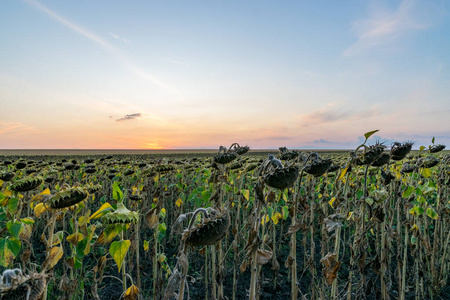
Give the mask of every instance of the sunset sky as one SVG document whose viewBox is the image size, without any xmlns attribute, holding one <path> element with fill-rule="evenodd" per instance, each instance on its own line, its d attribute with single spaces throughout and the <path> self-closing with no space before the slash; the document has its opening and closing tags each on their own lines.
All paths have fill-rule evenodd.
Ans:
<svg viewBox="0 0 450 300">
<path fill-rule="evenodd" d="M 435 135 L 437 143 L 450 144 L 450 0 L 325 1 L 190 1 L 21 0 L 0 2 L 0 149 L 110 149 L 215 148 L 235 142 L 255 148 L 355 148 L 365 132 L 380 129 L 375 138 L 389 143 L 395 141 L 415 141 L 415 147 L 428 146 Z"/>
</svg>

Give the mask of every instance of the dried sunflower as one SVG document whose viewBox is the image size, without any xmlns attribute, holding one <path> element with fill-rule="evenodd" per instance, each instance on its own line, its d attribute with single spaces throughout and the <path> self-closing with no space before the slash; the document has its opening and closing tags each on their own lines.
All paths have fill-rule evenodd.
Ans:
<svg viewBox="0 0 450 300">
<path fill-rule="evenodd" d="M 316 177 L 318 177 L 322 175 L 327 172 L 327 170 L 331 167 L 332 163 L 332 159 L 324 159 L 322 160 L 318 160 L 314 161 L 310 164 L 305 166 L 304 169 L 305 172 Z"/>
<path fill-rule="evenodd" d="M 437 153 L 445 149 L 446 147 L 446 146 L 442 144 L 437 144 L 439 145 L 434 145 L 430 147 L 429 152 L 432 153 Z"/>
<path fill-rule="evenodd" d="M 40 185 L 41 185 L 43 181 L 42 178 L 38 177 L 27 177 L 25 178 L 24 178 L 14 182 L 11 186 L 11 190 L 12 190 L 16 192 L 24 192 L 32 190 L 36 188 Z"/>
<path fill-rule="evenodd" d="M 48 201 L 51 208 L 58 209 L 69 207 L 78 203 L 84 200 L 88 196 L 88 192 L 84 189 L 80 187 L 71 187 L 62 190 L 51 197 Z"/>
<path fill-rule="evenodd" d="M 139 213 L 137 212 L 128 210 L 122 202 L 118 202 L 117 205 L 117 209 L 113 212 L 111 212 L 102 217 L 102 223 L 107 225 L 112 224 L 122 224 L 137 223 L 139 220 Z"/>
<path fill-rule="evenodd" d="M 225 164 L 229 163 L 238 157 L 238 156 L 236 153 L 232 152 L 230 153 L 223 153 L 219 154 L 214 157 L 214 162 L 220 164 Z"/>
<path fill-rule="evenodd" d="M 183 234 L 182 240 L 184 240 L 187 245 L 195 246 L 199 246 L 212 245 L 216 243 L 222 239 L 226 234 L 230 225 L 229 214 L 226 212 L 222 213 L 211 214 L 199 224 L 193 228 L 186 230 Z"/>
<path fill-rule="evenodd" d="M 436 166 L 440 161 L 439 159 L 433 156 L 426 156 L 428 157 L 423 157 L 418 160 L 417 163 L 418 166 L 424 168 L 430 168 Z"/>
<path fill-rule="evenodd" d="M 45 289 L 47 283 L 46 280 L 47 275 L 40 273 L 41 274 L 23 275 L 20 269 L 19 272 L 11 278 L 10 284 L 2 284 L 0 291 L 0 300 L 15 300 L 22 299 L 33 300 L 37 300 L 41 299 Z M 5 270 L 4 273 L 11 270 Z"/>
<path fill-rule="evenodd" d="M 9 181 L 14 178 L 15 174 L 16 173 L 10 172 L 0 172 L 0 180 L 5 181 Z"/>
<path fill-rule="evenodd" d="M 380 157 L 370 165 L 377 167 L 380 167 L 388 163 L 389 163 L 390 157 L 391 156 L 387 153 L 382 153 Z"/>
<path fill-rule="evenodd" d="M 294 166 L 293 167 L 283 168 L 279 168 L 274 171 L 273 172 L 266 175 L 264 175 L 264 182 L 269 186 L 278 189 L 284 189 L 292 186 L 296 180 L 298 176 L 299 172 L 299 168 Z"/>
<path fill-rule="evenodd" d="M 415 142 L 403 142 L 405 143 L 394 142 L 392 147 L 391 148 L 391 159 L 398 161 L 401 160 L 406 157 L 411 150 L 414 143 Z"/>
<path fill-rule="evenodd" d="M 299 156 L 299 152 L 295 151 L 290 151 L 285 147 L 281 147 L 279 148 L 280 152 L 280 159 L 283 160 L 289 160 L 297 158 Z"/>
</svg>

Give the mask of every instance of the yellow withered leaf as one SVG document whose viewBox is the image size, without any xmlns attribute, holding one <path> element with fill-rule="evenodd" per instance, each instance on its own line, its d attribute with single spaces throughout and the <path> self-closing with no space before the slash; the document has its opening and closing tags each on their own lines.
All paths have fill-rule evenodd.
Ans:
<svg viewBox="0 0 450 300">
<path fill-rule="evenodd" d="M 32 202 L 41 202 L 47 199 L 51 196 L 49 188 L 46 189 L 40 193 L 36 195 L 32 198 Z"/>
<path fill-rule="evenodd" d="M 84 236 L 83 234 L 78 232 L 70 235 L 66 238 L 71 244 L 75 246 L 79 242 L 82 240 L 83 240 Z"/>
<path fill-rule="evenodd" d="M 343 170 L 342 168 L 339 176 L 338 179 L 339 180 L 343 179 L 343 178 L 346 174 L 350 165 L 348 162 L 346 166 Z"/>
<path fill-rule="evenodd" d="M 53 247 L 50 252 L 50 254 L 48 258 L 44 261 L 44 269 L 50 269 L 54 267 L 56 265 L 63 255 L 64 252 L 62 247 Z"/>
<path fill-rule="evenodd" d="M 34 209 L 34 213 L 37 218 L 39 218 L 42 214 L 43 213 L 49 209 L 49 207 L 47 207 L 44 203 L 40 203 L 36 205 Z"/>
<path fill-rule="evenodd" d="M 101 217 L 112 210 L 113 210 L 112 206 L 109 203 L 105 202 L 92 216 L 91 215 L 89 219 L 97 219 Z"/>
<path fill-rule="evenodd" d="M 241 192 L 244 197 L 248 202 L 249 200 L 249 190 L 247 189 L 243 189 L 245 190 L 241 190 Z"/>
<path fill-rule="evenodd" d="M 183 202 L 181 198 L 177 198 L 179 199 L 174 203 L 179 207 L 183 204 Z"/>
<path fill-rule="evenodd" d="M 127 300 L 133 300 L 137 299 L 138 295 L 138 288 L 133 284 L 127 289 L 124 295 L 124 299 Z"/>
</svg>

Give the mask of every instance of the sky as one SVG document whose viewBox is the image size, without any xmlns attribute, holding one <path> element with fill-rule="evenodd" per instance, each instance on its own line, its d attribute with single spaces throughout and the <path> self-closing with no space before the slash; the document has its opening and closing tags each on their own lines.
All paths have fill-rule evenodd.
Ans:
<svg viewBox="0 0 450 300">
<path fill-rule="evenodd" d="M 310 148 L 351 149 L 358 146 L 365 132 L 379 130 L 371 141 L 382 140 L 388 145 L 393 142 L 414 141 L 416 148 L 430 145 L 433 137 L 437 143 L 450 145 L 450 2 L 445 0 L 327 1 L 268 1 L 260 0 L 238 1 L 151 1 L 87 0 L 71 1 L 49 0 L 8 0 L 0 2 L 0 149 L 130 149 L 215 148 L 235 142 L 255 148 L 277 148 L 283 146 L 294 149 Z"/>
</svg>

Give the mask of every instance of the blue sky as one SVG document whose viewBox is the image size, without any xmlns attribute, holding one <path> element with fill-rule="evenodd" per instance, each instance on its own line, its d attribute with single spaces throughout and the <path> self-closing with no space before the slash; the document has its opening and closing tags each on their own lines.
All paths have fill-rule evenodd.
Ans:
<svg viewBox="0 0 450 300">
<path fill-rule="evenodd" d="M 450 2 L 409 0 L 397 1 L 130 1 L 25 1 L 3 1 L 0 5 L 0 99 L 0 130 L 1 148 L 212 148 L 237 142 L 256 148 L 275 148 L 281 146 L 296 148 L 354 148 L 364 132 L 379 129 L 379 139 L 390 141 L 416 140 L 416 146 L 428 145 L 434 135 L 437 143 L 449 144 L 450 140 L 450 73 L 450 14 Z"/>
</svg>

